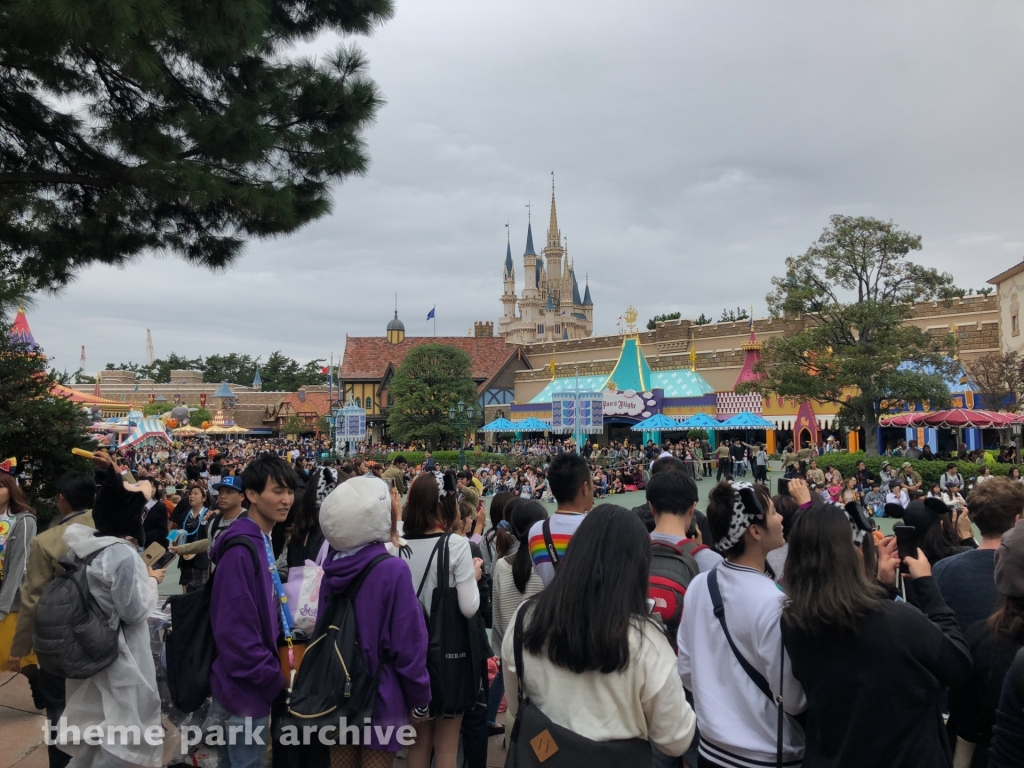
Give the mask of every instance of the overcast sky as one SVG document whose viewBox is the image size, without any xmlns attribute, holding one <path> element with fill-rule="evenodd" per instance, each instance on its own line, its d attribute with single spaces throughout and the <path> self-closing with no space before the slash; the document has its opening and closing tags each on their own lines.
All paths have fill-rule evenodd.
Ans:
<svg viewBox="0 0 1024 768">
<path fill-rule="evenodd" d="M 147 256 L 125 269 L 89 269 L 58 298 L 40 297 L 29 315 L 33 332 L 57 368 L 77 369 L 80 345 L 87 346 L 89 372 L 115 361 L 145 361 L 145 328 L 152 328 L 156 354 L 269 353 L 277 349 L 301 360 L 342 354 L 345 335 L 383 335 L 398 291 L 399 313 L 410 335 L 429 335 L 428 310 L 437 304 L 437 334 L 464 335 L 474 319 L 499 320 L 507 220 L 520 288 L 528 202 L 535 204 L 535 243 L 542 248 L 548 217 L 551 171 L 556 173 L 559 222 L 580 280 L 589 272 L 597 333 L 612 333 L 625 306 L 636 305 L 642 322 L 656 313 L 681 311 L 685 318 L 750 304 L 763 317 L 770 276 L 781 273 L 785 256 L 805 251 L 834 213 L 880 216 L 924 237 L 917 260 L 953 273 L 959 285 L 974 288 L 1024 257 L 1024 44 L 1024 13 L 1019 2 L 724 2 L 565 0 L 397 0 L 396 17 L 369 39 L 359 39 L 387 102 L 368 136 L 370 172 L 337 188 L 333 214 L 286 239 L 257 242 L 225 274 L 210 274 L 170 257 Z M 331 37 L 309 46 L 311 53 L 328 51 L 339 42 Z"/>
</svg>

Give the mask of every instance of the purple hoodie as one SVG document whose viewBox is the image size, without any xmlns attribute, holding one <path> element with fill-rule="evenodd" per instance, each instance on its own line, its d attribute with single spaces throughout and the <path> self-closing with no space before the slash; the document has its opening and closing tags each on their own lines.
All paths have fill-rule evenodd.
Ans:
<svg viewBox="0 0 1024 768">
<path fill-rule="evenodd" d="M 268 565 L 266 559 L 263 533 L 254 521 L 242 516 L 224 530 L 211 547 L 210 558 L 215 565 L 210 611 L 212 629 L 217 649 L 211 672 L 212 695 L 230 714 L 256 718 L 269 716 L 272 702 L 285 686 L 277 650 L 279 619 Z M 240 536 L 251 538 L 260 557 L 261 569 L 257 577 L 249 549 L 242 545 L 233 546 L 225 555 L 224 550 L 229 541 Z"/>
<path fill-rule="evenodd" d="M 410 710 L 428 706 L 431 700 L 430 681 L 426 666 L 428 638 L 423 613 L 414 591 L 410 570 L 406 562 L 399 558 L 391 557 L 376 565 L 365 580 L 355 598 L 356 632 L 371 675 L 376 673 L 381 648 L 391 657 L 383 668 L 379 685 L 377 705 L 371 725 L 397 728 L 410 722 Z M 373 542 L 347 557 L 329 558 L 325 564 L 318 609 L 318 616 L 325 612 L 330 595 L 344 591 L 370 561 L 387 550 L 383 544 Z M 388 744 L 380 744 L 374 729 L 368 748 L 397 753 L 402 748 L 393 734 Z"/>
</svg>

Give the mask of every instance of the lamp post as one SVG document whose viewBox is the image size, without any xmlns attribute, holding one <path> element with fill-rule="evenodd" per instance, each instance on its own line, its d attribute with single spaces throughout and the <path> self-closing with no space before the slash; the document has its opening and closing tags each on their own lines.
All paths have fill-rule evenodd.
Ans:
<svg viewBox="0 0 1024 768">
<path fill-rule="evenodd" d="M 474 421 L 476 414 L 472 405 L 468 406 L 463 401 L 459 401 L 455 407 L 449 409 L 448 415 L 450 426 L 459 433 L 459 446 L 458 471 L 461 471 L 465 463 L 465 435 L 475 423 Z"/>
</svg>

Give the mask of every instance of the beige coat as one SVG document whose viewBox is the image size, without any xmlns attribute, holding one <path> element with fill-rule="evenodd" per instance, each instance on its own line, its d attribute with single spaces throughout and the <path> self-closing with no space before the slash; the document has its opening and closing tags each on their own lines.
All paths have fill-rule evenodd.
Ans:
<svg viewBox="0 0 1024 768">
<path fill-rule="evenodd" d="M 11 655 L 17 657 L 27 656 L 31 651 L 34 628 L 36 606 L 45 587 L 63 570 L 57 561 L 70 551 L 62 538 L 68 526 L 72 524 L 80 524 L 91 528 L 95 528 L 91 509 L 36 535 L 30 543 L 26 573 L 21 592 L 21 602 L 15 634 L 12 643 Z"/>
</svg>

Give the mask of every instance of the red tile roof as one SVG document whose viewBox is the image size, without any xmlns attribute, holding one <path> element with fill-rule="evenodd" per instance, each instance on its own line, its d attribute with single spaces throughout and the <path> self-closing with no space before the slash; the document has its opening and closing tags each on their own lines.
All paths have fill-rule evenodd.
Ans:
<svg viewBox="0 0 1024 768">
<path fill-rule="evenodd" d="M 298 414 L 310 414 L 315 413 L 317 417 L 324 416 L 330 412 L 329 393 L 325 392 L 305 392 L 305 402 L 300 400 L 300 392 L 292 392 L 281 401 L 281 406 L 288 405 Z"/>
<path fill-rule="evenodd" d="M 399 344 L 393 345 L 384 337 L 346 337 L 346 346 L 339 376 L 342 381 L 381 381 L 390 363 L 397 367 L 412 348 L 423 344 L 438 343 L 456 347 L 466 352 L 471 358 L 471 377 L 479 383 L 490 379 L 497 374 L 519 347 L 507 344 L 502 337 L 407 337 Z"/>
</svg>

